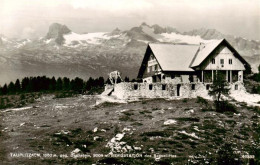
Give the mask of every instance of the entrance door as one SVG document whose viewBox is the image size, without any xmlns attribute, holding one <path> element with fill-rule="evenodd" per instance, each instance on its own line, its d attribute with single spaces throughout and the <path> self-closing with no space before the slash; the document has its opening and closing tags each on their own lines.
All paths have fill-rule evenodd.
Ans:
<svg viewBox="0 0 260 165">
<path fill-rule="evenodd" d="M 177 86 L 177 96 L 180 96 L 180 89 L 181 85 L 179 83 Z"/>
<path fill-rule="evenodd" d="M 154 76 L 156 75 L 152 76 L 152 82 L 155 83 L 156 81 L 156 76 Z"/>
<path fill-rule="evenodd" d="M 230 71 L 226 72 L 229 74 L 227 74 L 228 78 L 228 82 L 231 82 L 230 77 Z"/>
</svg>

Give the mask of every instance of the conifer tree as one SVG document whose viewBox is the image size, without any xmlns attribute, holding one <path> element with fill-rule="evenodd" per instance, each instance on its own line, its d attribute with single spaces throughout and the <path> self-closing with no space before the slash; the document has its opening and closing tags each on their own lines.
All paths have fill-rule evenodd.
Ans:
<svg viewBox="0 0 260 165">
<path fill-rule="evenodd" d="M 60 77 L 57 79 L 56 86 L 56 91 L 58 91 L 62 90 L 62 79 Z"/>
<path fill-rule="evenodd" d="M 9 92 L 8 91 L 7 84 L 3 84 L 5 85 L 2 87 L 2 94 L 5 95 Z"/>
<path fill-rule="evenodd" d="M 62 89 L 66 91 L 69 90 L 70 90 L 70 79 L 66 77 L 64 77 L 62 81 Z"/>
<path fill-rule="evenodd" d="M 8 86 L 8 94 L 14 94 L 15 92 L 15 86 L 13 82 L 11 81 Z"/>
<path fill-rule="evenodd" d="M 17 79 L 15 83 L 15 91 L 19 93 L 21 89 L 21 85 L 19 79 Z"/>
<path fill-rule="evenodd" d="M 56 85 L 56 80 L 54 76 L 53 76 L 51 80 L 50 81 L 50 89 L 51 91 L 55 91 Z"/>
<path fill-rule="evenodd" d="M 221 101 L 221 96 L 223 95 L 227 95 L 229 92 L 230 88 L 228 88 L 228 84 L 224 77 L 225 77 L 220 71 L 215 77 L 212 85 L 211 86 L 210 90 L 209 91 L 209 95 L 213 96 L 215 100 L 215 105 L 217 110 L 219 110 Z"/>
</svg>

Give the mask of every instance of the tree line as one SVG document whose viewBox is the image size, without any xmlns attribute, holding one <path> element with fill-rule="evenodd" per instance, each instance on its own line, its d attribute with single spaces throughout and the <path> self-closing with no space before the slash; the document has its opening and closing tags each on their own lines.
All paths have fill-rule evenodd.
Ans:
<svg viewBox="0 0 260 165">
<path fill-rule="evenodd" d="M 104 79 L 105 78 L 101 77 L 95 79 L 91 77 L 86 81 L 78 77 L 72 79 L 65 77 L 61 78 L 61 77 L 56 78 L 54 77 L 50 78 L 45 76 L 39 76 L 35 77 L 25 77 L 20 81 L 18 78 L 15 82 L 10 82 L 9 84 L 5 84 L 1 87 L 0 85 L 0 95 L 17 94 L 21 93 L 34 92 L 45 92 L 66 91 L 70 91 L 78 93 L 84 93 L 85 91 L 89 91 L 96 88 L 100 88 L 104 86 Z"/>
<path fill-rule="evenodd" d="M 258 83 L 256 84 L 254 84 L 251 92 L 256 94 L 260 94 L 260 84 L 259 86 L 260 80 L 260 64 L 258 67 L 258 73 L 255 73 L 248 78 L 254 81 Z"/>
</svg>

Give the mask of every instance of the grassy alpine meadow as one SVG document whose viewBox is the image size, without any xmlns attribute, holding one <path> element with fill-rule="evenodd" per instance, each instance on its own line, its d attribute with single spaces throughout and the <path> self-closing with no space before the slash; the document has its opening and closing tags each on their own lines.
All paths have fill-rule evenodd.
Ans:
<svg viewBox="0 0 260 165">
<path fill-rule="evenodd" d="M 260 111 L 258 107 L 249 106 L 245 103 L 234 102 L 236 112 L 224 112 L 222 113 L 214 111 L 213 102 L 201 98 L 193 99 L 170 100 L 160 99 L 143 99 L 138 101 L 126 103 L 114 103 L 104 102 L 96 105 L 96 101 L 101 99 L 96 95 L 79 95 L 66 98 L 59 98 L 49 94 L 40 95 L 36 101 L 17 108 L 1 110 L 0 137 L 0 157 L 2 164 L 130 164 L 233 164 L 258 164 L 260 155 L 259 148 L 260 129 L 259 124 Z"/>
</svg>

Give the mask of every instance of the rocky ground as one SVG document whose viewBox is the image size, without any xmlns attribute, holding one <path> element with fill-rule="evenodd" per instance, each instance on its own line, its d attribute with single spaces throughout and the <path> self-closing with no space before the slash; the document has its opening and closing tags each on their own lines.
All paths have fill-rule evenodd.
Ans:
<svg viewBox="0 0 260 165">
<path fill-rule="evenodd" d="M 210 109 L 212 102 L 208 101 L 208 108 L 198 99 L 169 100 L 159 99 L 142 100 L 128 103 L 112 103 L 104 102 L 96 105 L 99 96 L 81 96 L 57 99 L 50 95 L 44 95 L 37 102 L 30 104 L 25 107 L 13 109 L 5 109 L 1 111 L 0 126 L 0 158 L 1 164 L 197 164 L 216 164 L 221 155 L 217 151 L 222 150 L 226 143 L 231 145 L 230 150 L 226 149 L 227 153 L 231 150 L 242 164 L 253 163 L 259 163 L 260 152 L 259 143 L 260 129 L 259 125 L 260 111 L 258 107 L 249 106 L 245 103 L 236 103 L 237 113 L 218 113 Z"/>
</svg>

